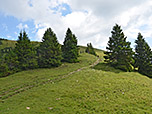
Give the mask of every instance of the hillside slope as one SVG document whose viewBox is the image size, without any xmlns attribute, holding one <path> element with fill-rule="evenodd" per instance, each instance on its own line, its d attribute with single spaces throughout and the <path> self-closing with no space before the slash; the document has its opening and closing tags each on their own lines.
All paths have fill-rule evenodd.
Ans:
<svg viewBox="0 0 152 114">
<path fill-rule="evenodd" d="M 14 48 L 16 43 L 16 41 L 10 40 L 2 40 L 0 37 L 0 42 L 3 42 L 1 43 L 3 44 L 0 43 L 0 50 L 6 48 L 10 48 L 8 47 Z M 87 46 L 79 46 L 79 50 L 80 48 L 79 52 L 81 53 L 85 53 L 86 47 Z M 94 50 L 96 51 L 98 55 L 103 56 L 103 50 L 97 49 Z M 38 46 L 40 42 L 35 41 L 31 41 L 31 42 L 34 46 Z"/>
<path fill-rule="evenodd" d="M 152 96 L 151 98 L 152 90 L 152 80 L 148 78 L 137 73 L 124 72 L 115 70 L 109 71 L 104 69 L 110 69 L 106 68 L 101 70 L 94 69 L 89 67 L 88 67 L 72 74 L 70 76 L 58 81 L 53 81 L 49 83 L 43 83 L 32 88 L 30 88 L 25 91 L 21 91 L 16 94 L 11 96 L 11 92 L 10 92 L 10 96 L 3 96 L 0 105 L 1 108 L 0 113 L 5 114 L 10 113 L 14 114 L 19 113 L 29 114 L 30 113 L 34 114 L 39 113 L 69 114 L 78 113 L 148 113 L 152 112 Z M 88 66 L 88 62 L 93 63 L 97 58 L 87 54 L 82 54 L 80 59 L 82 60 L 83 65 L 78 64 L 66 64 L 58 68 L 52 69 L 43 69 L 21 72 L 5 78 L 1 78 L 0 81 L 1 93 L 10 91 L 7 90 L 14 91 L 12 88 L 16 87 L 21 86 L 21 88 L 31 84 L 42 82 L 46 80 L 51 79 L 57 76 L 60 76 L 69 72 L 74 71 L 80 67 Z M 87 60 L 84 64 L 83 62 Z"/>
<path fill-rule="evenodd" d="M 10 40 L 1 40 L 2 44 L 0 44 L 0 50 L 5 48 L 10 47 L 14 48 L 16 43 L 16 41 Z M 35 46 L 39 45 L 39 42 L 35 41 L 32 41 L 32 44 Z"/>
<path fill-rule="evenodd" d="M 99 58 L 85 53 L 81 53 L 79 58 L 80 62 L 71 64 L 65 63 L 61 66 L 57 68 L 45 69 L 39 69 L 20 72 L 0 79 L 0 114 L 45 114 L 43 113 L 50 114 L 91 114 L 124 113 L 131 113 L 135 114 L 144 113 L 152 113 L 152 80 L 147 77 L 135 72 L 124 72 L 110 67 L 103 63 L 103 51 L 98 50 L 97 54 L 100 55 L 100 63 L 94 67 L 89 66 L 94 63 L 97 63 Z"/>
</svg>

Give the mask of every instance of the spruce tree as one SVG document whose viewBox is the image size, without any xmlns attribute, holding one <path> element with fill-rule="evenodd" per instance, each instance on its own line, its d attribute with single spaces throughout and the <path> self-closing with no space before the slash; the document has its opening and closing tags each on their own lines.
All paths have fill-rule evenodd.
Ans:
<svg viewBox="0 0 152 114">
<path fill-rule="evenodd" d="M 10 74 L 13 73 L 14 73 L 20 70 L 19 67 L 18 69 L 19 63 L 18 58 L 14 51 L 15 50 L 11 50 L 5 57 L 5 60 L 9 70 Z"/>
<path fill-rule="evenodd" d="M 72 35 L 72 31 L 70 29 L 69 27 L 66 33 L 65 39 L 63 43 L 62 49 L 62 53 L 63 61 L 70 62 L 71 63 L 79 61 L 78 60 L 78 49 L 76 36 L 73 34 Z"/>
<path fill-rule="evenodd" d="M 21 31 L 17 41 L 15 49 L 15 53 L 17 56 L 19 64 L 20 69 L 22 70 L 31 69 L 37 67 L 36 52 L 33 47 L 25 31 L 21 32 L 23 31 Z"/>
<path fill-rule="evenodd" d="M 136 45 L 135 50 L 135 67 L 137 67 L 139 72 L 148 76 L 152 77 L 152 52 L 150 47 L 141 34 L 142 33 L 139 33 L 136 42 L 135 40 Z"/>
<path fill-rule="evenodd" d="M 105 62 L 106 62 L 111 65 L 116 67 L 117 68 L 121 69 L 125 71 L 129 71 L 133 70 L 133 66 L 132 65 L 134 61 L 133 58 L 133 52 L 131 46 L 130 48 L 131 43 L 126 41 L 126 38 L 121 28 L 122 27 L 117 24 L 113 27 L 112 33 L 111 31 L 112 35 L 109 39 L 108 44 L 107 48 L 106 46 L 107 52 L 105 52 L 106 55 L 104 56 L 105 60 Z"/>
<path fill-rule="evenodd" d="M 89 43 L 87 44 L 86 53 L 92 54 L 96 56 L 96 54 L 93 47 L 91 43 Z"/>
<path fill-rule="evenodd" d="M 48 28 L 45 32 L 41 43 L 39 48 L 38 49 L 39 61 L 38 59 L 39 67 L 49 68 L 52 67 L 57 67 L 57 66 L 61 65 L 61 61 L 62 57 L 61 52 L 61 47 L 54 32 L 53 32 L 51 28 Z"/>
<path fill-rule="evenodd" d="M 8 65 L 7 65 L 5 60 L 4 59 L 0 59 L 0 77 L 8 76 L 9 74 L 9 70 Z"/>
<path fill-rule="evenodd" d="M 2 56 L 0 59 L 0 77 L 8 76 L 8 75 L 19 71 L 20 69 L 19 68 L 19 64 L 16 54 L 15 55 L 14 50 L 10 50 L 12 51 L 8 51 L 10 52 L 4 55 L 6 56 Z"/>
</svg>

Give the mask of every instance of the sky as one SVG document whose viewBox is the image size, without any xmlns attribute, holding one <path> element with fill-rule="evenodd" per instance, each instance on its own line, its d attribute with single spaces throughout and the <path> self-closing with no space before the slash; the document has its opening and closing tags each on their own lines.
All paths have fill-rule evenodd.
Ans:
<svg viewBox="0 0 152 114">
<path fill-rule="evenodd" d="M 0 0 L 0 38 L 6 38 L 12 40 L 18 40 L 19 31 L 24 30 L 28 33 L 28 37 L 29 37 L 31 41 L 41 41 L 43 35 L 47 28 L 51 27 L 54 32 L 57 36 L 59 42 L 62 44 L 64 40 L 67 29 L 69 27 L 76 36 L 78 40 L 78 44 L 85 46 L 91 42 L 95 48 L 106 49 L 107 43 L 111 35 L 111 31 L 113 27 L 116 23 L 121 25 L 124 33 L 128 41 L 132 42 L 132 46 L 134 49 L 135 44 L 134 42 L 137 38 L 138 33 L 141 32 L 148 44 L 152 47 L 152 0 Z"/>
</svg>

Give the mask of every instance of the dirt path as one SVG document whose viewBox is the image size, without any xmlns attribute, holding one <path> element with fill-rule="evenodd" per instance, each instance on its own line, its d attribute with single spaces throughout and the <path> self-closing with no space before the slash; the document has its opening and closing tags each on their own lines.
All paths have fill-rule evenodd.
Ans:
<svg viewBox="0 0 152 114">
<path fill-rule="evenodd" d="M 87 68 L 92 67 L 96 65 L 100 62 L 100 61 L 99 57 L 98 60 L 89 66 L 83 67 L 69 73 L 61 76 L 62 75 L 57 76 L 56 78 L 51 80 L 49 79 L 38 83 L 34 83 L 30 85 L 24 86 L 25 87 L 20 86 L 14 87 L 6 91 L 2 92 L 2 94 L 0 94 L 0 102 L 5 102 L 3 101 L 15 95 L 25 91 L 31 89 L 35 87 L 37 87 L 41 85 L 43 85 L 49 83 L 54 83 L 62 80 L 77 72 L 79 72 Z"/>
</svg>

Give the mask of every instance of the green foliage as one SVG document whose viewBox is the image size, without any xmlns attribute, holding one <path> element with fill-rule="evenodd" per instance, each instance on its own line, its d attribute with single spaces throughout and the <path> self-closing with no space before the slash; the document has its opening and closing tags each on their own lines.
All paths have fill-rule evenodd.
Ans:
<svg viewBox="0 0 152 114">
<path fill-rule="evenodd" d="M 42 42 L 39 47 L 38 49 L 38 53 L 39 59 L 38 61 L 39 67 L 49 68 L 50 67 L 56 67 L 61 65 L 61 58 L 62 60 L 61 49 L 59 42 L 58 44 L 57 38 L 55 34 L 52 30 L 53 29 L 49 28 L 45 31 L 42 41 Z"/>
<path fill-rule="evenodd" d="M 19 35 L 17 43 L 16 42 L 15 53 L 16 54 L 19 64 L 19 66 L 21 70 L 32 69 L 37 67 L 36 52 L 33 47 L 25 31 L 24 32 L 20 32 L 20 35 Z"/>
<path fill-rule="evenodd" d="M 96 56 L 98 55 L 96 54 L 93 47 L 91 43 L 89 43 L 87 44 L 86 53 L 92 54 Z"/>
<path fill-rule="evenodd" d="M 2 45 L 2 41 L 0 39 L 0 45 Z"/>
<path fill-rule="evenodd" d="M 0 77 L 4 77 L 9 75 L 9 69 L 7 64 L 6 64 L 4 59 L 2 58 L 0 58 Z"/>
<path fill-rule="evenodd" d="M 1 78 L 3 76 L 9 76 L 7 75 L 12 74 L 22 70 L 31 69 L 36 68 L 37 67 L 36 52 L 31 44 L 30 40 L 29 40 L 25 31 L 22 33 L 21 31 L 20 34 L 19 38 L 16 44 L 16 46 L 13 50 L 12 47 L 6 47 L 2 49 L 3 51 L 2 50 L 3 54 L 3 57 L 1 58 L 0 65 L 1 72 L 0 74 Z"/>
<path fill-rule="evenodd" d="M 117 73 L 124 72 L 122 70 L 118 69 L 115 68 L 106 63 L 101 63 L 97 64 L 97 65 L 93 67 L 93 69 L 100 70 L 108 72 L 112 72 Z"/>
<path fill-rule="evenodd" d="M 14 73 L 18 71 L 18 66 L 17 62 L 18 64 L 17 57 L 12 49 L 10 50 L 6 53 L 0 53 L 0 77 L 4 77 L 9 75 L 10 74 Z"/>
<path fill-rule="evenodd" d="M 10 51 L 5 57 L 5 62 L 7 65 L 9 69 L 11 75 L 12 72 L 13 73 L 14 73 L 20 70 L 19 67 L 19 63 L 18 58 L 14 51 L 15 50 Z"/>
<path fill-rule="evenodd" d="M 0 72 L 1 72 L 0 77 L 9 76 L 7 75 L 15 73 L 19 71 L 19 63 L 16 55 L 13 50 L 11 51 L 2 58 L 1 57 L 0 66 L 1 71 Z"/>
<path fill-rule="evenodd" d="M 136 42 L 135 40 L 136 45 L 135 50 L 136 54 L 135 52 L 135 67 L 137 67 L 139 72 L 143 74 L 148 75 L 150 77 L 152 77 L 152 52 L 150 47 L 141 34 L 142 33 L 139 33 Z"/>
<path fill-rule="evenodd" d="M 65 39 L 63 43 L 62 49 L 62 53 L 63 61 L 70 62 L 70 63 L 74 62 L 78 62 L 78 49 L 76 36 L 73 34 L 72 33 L 69 27 L 66 33 Z"/>
<path fill-rule="evenodd" d="M 26 32 L 24 30 L 23 34 L 21 31 L 18 41 L 13 41 L 9 40 L 1 39 L 2 43 L 2 45 L 0 45 L 0 68 L 1 72 L 0 73 L 0 77 L 8 76 L 9 75 L 17 72 L 20 71 L 28 69 L 32 69 L 37 67 L 37 63 L 35 47 L 37 47 L 38 43 L 34 42 L 31 43 L 27 36 Z"/>
<path fill-rule="evenodd" d="M 108 43 L 108 47 L 105 48 L 109 51 L 105 52 L 106 56 L 104 56 L 105 60 L 105 62 L 106 62 L 115 67 L 125 71 L 132 71 L 133 69 L 132 65 L 134 61 L 133 58 L 133 52 L 131 46 L 130 48 L 131 43 L 126 41 L 127 36 L 126 38 L 124 34 L 122 31 L 121 26 L 120 26 L 116 24 L 113 28 L 112 35 L 109 39 Z"/>
</svg>

